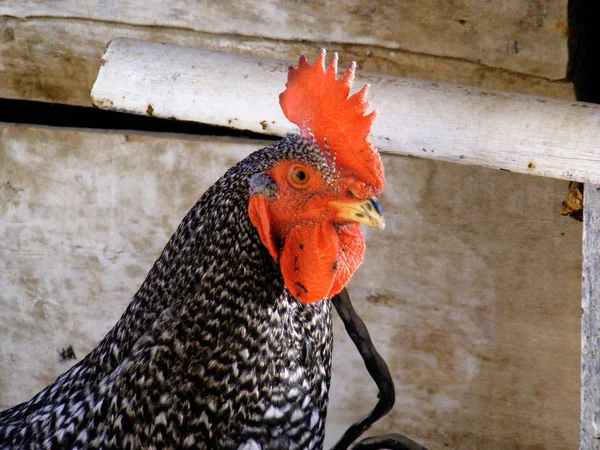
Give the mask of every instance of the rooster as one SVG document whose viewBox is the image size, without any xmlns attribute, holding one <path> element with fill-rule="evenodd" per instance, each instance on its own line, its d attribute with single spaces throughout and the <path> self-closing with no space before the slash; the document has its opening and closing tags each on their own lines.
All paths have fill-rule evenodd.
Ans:
<svg viewBox="0 0 600 450">
<path fill-rule="evenodd" d="M 285 91 L 279 97 L 284 115 L 299 127 L 300 134 L 288 135 L 273 145 L 255 152 L 233 167 L 208 190 L 184 218 L 119 321 L 91 353 L 30 400 L 0 413 L 0 449 L 187 449 L 320 449 L 323 445 L 332 353 L 332 323 L 330 298 L 341 292 L 361 263 L 366 245 L 359 224 L 384 228 L 382 207 L 377 199 L 384 186 L 384 171 L 380 156 L 368 138 L 376 112 L 366 115 L 368 86 L 349 97 L 355 65 L 337 79 L 337 54 L 327 69 L 323 51 L 312 67 L 303 55 L 297 68 L 290 68 Z"/>
</svg>

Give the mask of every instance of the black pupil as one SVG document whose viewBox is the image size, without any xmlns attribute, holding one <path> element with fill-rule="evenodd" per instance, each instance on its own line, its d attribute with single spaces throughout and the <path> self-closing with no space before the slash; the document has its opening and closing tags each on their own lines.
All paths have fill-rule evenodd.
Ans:
<svg viewBox="0 0 600 450">
<path fill-rule="evenodd" d="M 299 181 L 303 181 L 306 179 L 307 175 L 304 171 L 300 170 L 296 172 L 296 177 L 298 180 Z"/>
</svg>

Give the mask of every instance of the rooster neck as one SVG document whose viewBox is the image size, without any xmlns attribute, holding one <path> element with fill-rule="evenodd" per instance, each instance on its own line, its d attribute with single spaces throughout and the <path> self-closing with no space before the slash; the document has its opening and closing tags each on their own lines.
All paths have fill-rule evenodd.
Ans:
<svg viewBox="0 0 600 450">
<path fill-rule="evenodd" d="M 321 323 L 327 322 L 329 306 L 324 303 L 314 308 L 301 308 L 285 289 L 279 267 L 262 243 L 248 216 L 249 180 L 254 174 L 264 171 L 282 159 L 304 160 L 326 171 L 328 162 L 314 144 L 298 136 L 290 135 L 273 146 L 255 152 L 232 168 L 210 187 L 183 219 L 121 318 L 99 345 L 85 360 L 95 376 L 111 371 L 129 352 L 134 344 L 168 308 L 176 314 L 190 307 L 203 309 L 203 315 L 212 315 L 216 309 L 221 311 L 221 317 L 227 317 L 223 309 L 233 311 L 265 321 L 273 316 L 273 312 L 295 325 L 290 330 L 297 330 L 299 325 L 294 321 L 307 322 L 316 310 L 322 316 Z"/>
<path fill-rule="evenodd" d="M 281 147 L 257 152 L 230 170 L 210 188 L 184 218 L 119 321 L 88 356 L 28 402 L 0 415 L 0 438 L 16 444 L 34 434 L 15 434 L 43 417 L 55 417 L 36 432 L 35 440 L 56 434 L 58 423 L 65 443 L 95 435 L 119 445 L 130 439 L 148 443 L 153 436 L 114 425 L 108 418 L 127 417 L 127 425 L 139 424 L 166 413 L 170 417 L 185 417 L 188 436 L 213 448 L 235 448 L 244 443 L 280 448 L 319 448 L 323 441 L 332 349 L 331 306 L 328 300 L 306 305 L 297 302 L 285 288 L 278 265 L 269 254 L 248 218 L 248 179 L 295 150 L 286 142 Z M 179 444 L 184 437 L 175 434 L 164 438 Z M 68 404 L 78 406 L 77 414 L 65 413 Z"/>
</svg>

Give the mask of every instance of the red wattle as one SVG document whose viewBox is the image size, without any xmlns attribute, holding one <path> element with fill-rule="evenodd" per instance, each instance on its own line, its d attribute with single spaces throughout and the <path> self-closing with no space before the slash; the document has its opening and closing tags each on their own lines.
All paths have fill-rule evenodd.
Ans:
<svg viewBox="0 0 600 450">
<path fill-rule="evenodd" d="M 288 289 L 295 298 L 302 303 L 312 303 L 326 298 L 331 291 L 337 271 L 336 267 L 338 256 L 338 235 L 331 222 L 322 221 L 317 223 L 311 222 L 301 223 L 294 227 L 286 238 L 280 260 L 280 265 L 285 284 Z"/>
</svg>

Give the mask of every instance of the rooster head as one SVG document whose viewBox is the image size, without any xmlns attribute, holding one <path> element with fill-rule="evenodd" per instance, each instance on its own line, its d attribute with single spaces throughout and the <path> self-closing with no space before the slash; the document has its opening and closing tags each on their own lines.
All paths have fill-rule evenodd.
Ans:
<svg viewBox="0 0 600 450">
<path fill-rule="evenodd" d="M 337 53 L 329 66 L 325 68 L 325 51 L 322 51 L 312 67 L 302 55 L 297 68 L 290 67 L 285 91 L 280 96 L 280 104 L 286 117 L 300 128 L 301 136 L 288 136 L 288 145 L 302 148 L 302 158 L 281 158 L 255 179 L 253 183 L 270 183 L 270 195 L 265 195 L 263 190 L 250 196 L 249 216 L 263 243 L 273 258 L 279 263 L 284 282 L 293 297 L 303 303 L 311 303 L 334 296 L 343 289 L 362 262 L 365 248 L 364 238 L 359 224 L 384 228 L 383 211 L 377 199 L 384 187 L 384 170 L 379 154 L 369 139 L 376 111 L 365 114 L 370 105 L 366 98 L 369 86 L 365 85 L 360 91 L 349 97 L 355 69 L 354 62 L 342 77 L 337 78 Z"/>
</svg>

